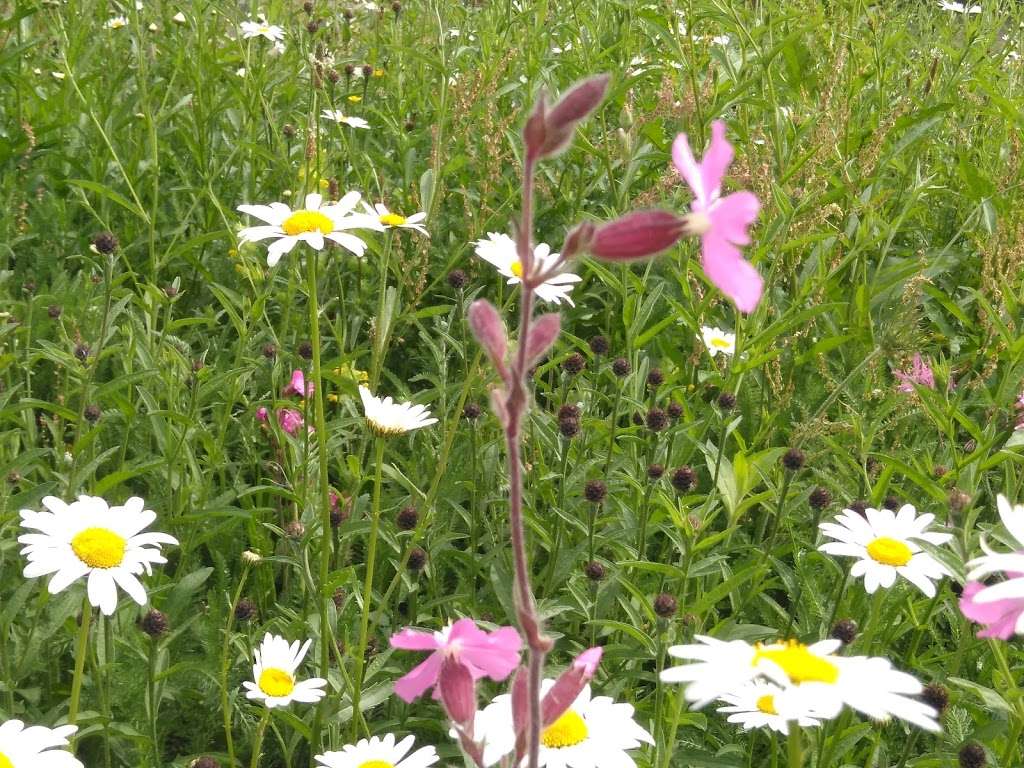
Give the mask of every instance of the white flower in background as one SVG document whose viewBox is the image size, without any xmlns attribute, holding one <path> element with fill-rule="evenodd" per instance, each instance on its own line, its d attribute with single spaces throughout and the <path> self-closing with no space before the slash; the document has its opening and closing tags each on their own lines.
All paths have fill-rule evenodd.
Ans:
<svg viewBox="0 0 1024 768">
<path fill-rule="evenodd" d="M 700 707 L 715 699 L 735 693 L 751 681 L 762 680 L 772 682 L 785 689 L 793 708 L 810 713 L 816 718 L 833 719 L 846 705 L 876 720 L 898 717 L 929 731 L 939 731 L 936 710 L 911 696 L 922 693 L 923 687 L 916 678 L 894 669 L 887 658 L 833 655 L 843 644 L 838 640 L 826 640 L 808 646 L 795 641 L 751 645 L 741 640 L 723 641 L 707 636 L 696 636 L 697 644 L 671 646 L 668 650 L 671 656 L 696 662 L 663 670 L 662 681 L 687 683 L 685 698 Z"/>
<path fill-rule="evenodd" d="M 788 734 L 789 722 L 793 721 L 802 727 L 814 727 L 819 725 L 821 717 L 812 711 L 807 711 L 799 697 L 794 696 L 791 688 L 787 689 L 766 681 L 754 681 L 731 693 L 724 694 L 720 699 L 728 704 L 718 708 L 719 712 L 730 714 L 727 721 L 740 724 L 744 730 L 766 727 L 783 734 Z"/>
<path fill-rule="evenodd" d="M 66 78 L 66 73 L 58 71 L 54 71 L 50 74 L 55 80 L 62 81 Z"/>
<path fill-rule="evenodd" d="M 835 540 L 819 547 L 820 551 L 833 555 L 859 558 L 849 571 L 854 578 L 863 576 L 866 591 L 871 595 L 880 587 L 889 588 L 894 585 L 897 575 L 902 576 L 920 589 L 925 595 L 932 597 L 937 592 L 933 581 L 948 575 L 947 570 L 916 542 L 923 541 L 939 547 L 953 538 L 951 534 L 928 532 L 928 528 L 935 518 L 932 514 L 917 516 L 913 505 L 904 504 L 897 514 L 886 509 L 867 508 L 864 517 L 848 508 L 831 523 L 821 523 L 820 528 L 825 535 Z"/>
<path fill-rule="evenodd" d="M 997 505 L 1001 521 L 1015 542 L 1017 548 L 1015 552 L 1000 553 L 991 549 L 983 537 L 981 543 L 986 555 L 969 560 L 967 578 L 973 580 L 980 579 L 996 573 L 1004 573 L 1009 577 L 1004 580 L 986 587 L 978 592 L 974 597 L 975 602 L 990 603 L 1002 600 L 1017 600 L 1024 599 L 1024 505 L 1013 504 L 1000 493 L 997 497 Z M 1024 630 L 1024 617 L 1021 621 Z"/>
<path fill-rule="evenodd" d="M 360 385 L 359 392 L 368 426 L 377 435 L 382 437 L 398 435 L 437 423 L 438 419 L 432 418 L 429 410 L 424 405 L 415 405 L 409 402 L 397 403 L 390 397 L 380 398 L 371 394 L 367 387 Z"/>
<path fill-rule="evenodd" d="M 151 33 L 155 33 L 159 31 L 159 26 L 155 23 L 150 23 L 147 28 Z"/>
<path fill-rule="evenodd" d="M 254 650 L 253 682 L 246 681 L 242 684 L 247 689 L 246 698 L 253 700 L 262 700 L 267 708 L 282 707 L 294 701 L 305 703 L 317 703 L 325 694 L 323 688 L 327 681 L 319 677 L 296 681 L 295 673 L 311 644 L 310 639 L 300 646 L 298 640 L 290 644 L 283 637 L 267 633 L 258 649 Z"/>
<path fill-rule="evenodd" d="M 236 76 L 240 77 L 244 77 L 246 74 L 246 70 L 244 67 L 240 67 L 235 72 Z"/>
<path fill-rule="evenodd" d="M 735 334 L 728 333 L 716 327 L 702 326 L 701 331 L 702 339 L 710 355 L 713 357 L 720 353 L 730 356 L 735 353 Z"/>
<path fill-rule="evenodd" d="M 264 21 L 250 21 L 241 22 L 240 29 L 244 39 L 251 39 L 257 37 L 262 37 L 271 42 L 277 43 L 283 40 L 285 36 L 285 32 L 282 27 L 275 25 L 271 25 Z"/>
<path fill-rule="evenodd" d="M 728 46 L 731 41 L 730 35 L 722 35 L 718 35 L 711 38 L 711 42 L 714 44 L 724 46 Z"/>
<path fill-rule="evenodd" d="M 587 684 L 567 710 L 541 733 L 538 765 L 548 768 L 632 768 L 636 765 L 627 751 L 655 742 L 650 734 L 633 719 L 634 707 L 627 703 L 617 703 L 611 697 L 593 696 Z M 490 767 L 515 748 L 515 737 L 512 725 L 511 696 L 503 693 L 476 715 L 473 735 L 484 742 L 484 763 Z M 546 678 L 542 683 L 542 697 L 555 682 Z"/>
<path fill-rule="evenodd" d="M 942 10 L 963 14 L 980 14 L 983 8 L 979 5 L 966 6 L 966 4 L 958 2 L 952 2 L 949 0 L 940 0 L 939 7 Z"/>
<path fill-rule="evenodd" d="M 237 210 L 264 221 L 267 225 L 244 228 L 239 233 L 240 243 L 254 242 L 274 238 L 274 242 L 268 248 L 267 262 L 270 267 L 275 266 L 283 255 L 289 253 L 297 243 L 303 242 L 316 250 L 324 249 L 325 240 L 332 241 L 361 257 L 366 247 L 364 241 L 346 231 L 353 229 L 369 229 L 381 231 L 383 227 L 373 217 L 352 212 L 360 198 L 359 192 L 349 192 L 337 203 L 324 205 L 321 194 L 313 193 L 306 196 L 304 207 L 293 211 L 287 204 L 275 202 L 268 205 L 240 205 Z"/>
<path fill-rule="evenodd" d="M 280 56 L 284 54 L 286 50 L 286 46 L 282 41 L 278 40 L 279 41 L 274 42 L 271 48 L 270 53 L 271 56 Z"/>
<path fill-rule="evenodd" d="M 507 283 L 513 285 L 520 284 L 523 272 L 515 241 L 506 234 L 488 233 L 487 238 L 475 241 L 475 253 L 479 257 L 496 267 L 500 274 L 508 278 Z M 564 301 L 571 306 L 575 306 L 569 295 L 574 283 L 580 282 L 582 277 L 569 272 L 560 272 L 549 277 L 534 289 L 540 299 L 558 304 Z M 559 254 L 551 252 L 550 246 L 541 242 L 534 249 L 534 268 L 543 274 L 559 260 Z"/>
<path fill-rule="evenodd" d="M 323 110 L 322 118 L 354 128 L 369 129 L 369 124 L 365 119 L 351 116 L 347 116 L 339 110 Z"/>
<path fill-rule="evenodd" d="M 83 768 L 83 763 L 73 756 L 71 752 L 61 748 L 69 746 L 69 739 L 78 729 L 73 725 L 63 725 L 53 729 L 43 726 L 26 726 L 21 720 L 12 719 L 4 722 L 0 727 L 0 768 Z"/>
<path fill-rule="evenodd" d="M 172 21 L 177 24 L 182 25 L 187 24 L 187 19 L 183 13 L 179 11 L 172 17 Z"/>
<path fill-rule="evenodd" d="M 115 30 L 128 26 L 128 19 L 124 16 L 117 16 L 109 19 L 104 25 L 106 29 Z"/>
<path fill-rule="evenodd" d="M 426 217 L 426 212 L 418 212 L 407 217 L 392 212 L 382 203 L 375 203 L 372 207 L 364 203 L 364 209 L 369 216 L 375 217 L 384 228 L 393 228 L 414 229 L 425 235 L 430 235 L 422 224 Z"/>
<path fill-rule="evenodd" d="M 57 594 L 79 579 L 87 577 L 87 593 L 90 604 L 101 609 L 105 615 L 111 615 L 116 610 L 118 585 L 139 605 L 146 604 L 147 594 L 137 576 L 143 573 L 150 574 L 152 565 L 166 562 L 160 551 L 161 544 L 178 544 L 177 540 L 168 534 L 156 532 L 141 533 L 157 518 L 153 511 L 144 509 L 144 501 L 137 497 L 129 498 L 124 505 L 111 507 L 100 497 L 82 495 L 69 504 L 51 495 L 41 501 L 48 511 L 21 510 L 21 527 L 39 533 L 26 533 L 17 538 L 28 561 L 24 571 L 25 578 L 35 578 L 54 573 L 47 586 L 50 594 Z"/>
<path fill-rule="evenodd" d="M 375 736 L 342 747 L 341 751 L 331 751 L 314 757 L 319 764 L 327 768 L 394 768 L 427 768 L 440 760 L 434 746 L 425 746 L 410 753 L 414 743 L 414 736 L 410 735 L 396 743 L 396 737 L 389 733 L 382 737 Z"/>
</svg>

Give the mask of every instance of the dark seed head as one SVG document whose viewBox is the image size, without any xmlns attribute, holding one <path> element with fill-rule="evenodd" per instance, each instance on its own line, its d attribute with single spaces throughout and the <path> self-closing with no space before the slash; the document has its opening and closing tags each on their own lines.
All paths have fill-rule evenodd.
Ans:
<svg viewBox="0 0 1024 768">
<path fill-rule="evenodd" d="M 48 307 L 48 316 L 52 319 L 57 319 L 61 316 L 62 312 L 62 306 L 54 304 Z"/>
<path fill-rule="evenodd" d="M 937 465 L 933 467 L 933 475 L 936 479 L 940 479 L 948 473 L 948 468 L 943 465 Z"/>
<path fill-rule="evenodd" d="M 646 381 L 649 388 L 654 389 L 664 383 L 664 375 L 659 368 L 653 368 L 648 372 Z"/>
<path fill-rule="evenodd" d="M 961 748 L 958 755 L 961 768 L 984 768 L 987 763 L 987 755 L 983 747 L 978 742 L 967 742 Z"/>
<path fill-rule="evenodd" d="M 285 137 L 289 139 L 296 137 L 297 129 L 293 124 L 287 123 L 282 126 L 282 132 Z"/>
<path fill-rule="evenodd" d="M 802 468 L 805 462 L 805 456 L 802 451 L 795 447 L 790 449 L 782 456 L 782 464 L 787 470 L 796 471 Z"/>
<path fill-rule="evenodd" d="M 671 477 L 671 482 L 674 488 L 680 493 L 689 491 L 696 485 L 696 475 L 694 470 L 689 466 L 683 466 L 673 470 Z"/>
<path fill-rule="evenodd" d="M 314 3 L 310 0 L 306 0 L 303 4 L 303 10 L 308 14 L 312 14 L 314 7 Z"/>
<path fill-rule="evenodd" d="M 412 506 L 407 506 L 400 510 L 396 518 L 396 524 L 400 531 L 409 531 L 415 529 L 418 523 L 419 518 L 417 509 Z"/>
<path fill-rule="evenodd" d="M 117 250 L 119 244 L 116 236 L 110 232 L 105 231 L 97 234 L 93 237 L 92 244 L 97 251 L 103 254 L 110 254 Z"/>
<path fill-rule="evenodd" d="M 867 502 L 863 500 L 855 500 L 849 504 L 849 509 L 855 512 L 863 517 L 866 515 L 866 510 L 869 506 Z"/>
<path fill-rule="evenodd" d="M 354 18 L 354 12 L 350 9 L 345 9 L 342 14 L 344 19 L 349 22 Z M 347 65 L 346 69 L 351 68 L 354 72 L 354 66 L 350 64 L 351 65 Z M 351 72 L 348 73 L 351 74 Z"/>
<path fill-rule="evenodd" d="M 355 66 L 350 63 L 345 65 L 344 70 L 346 77 L 352 77 L 355 72 Z M 352 19 L 351 11 L 346 10 L 345 14 L 348 19 Z"/>
<path fill-rule="evenodd" d="M 340 73 L 336 69 L 332 68 L 327 71 L 327 78 L 331 84 L 336 84 L 340 81 L 341 77 Z M 332 195 L 332 200 L 334 197 Z"/>
<path fill-rule="evenodd" d="M 401 3 L 397 0 L 391 3 L 391 8 L 396 17 L 401 13 L 402 7 Z"/>
<path fill-rule="evenodd" d="M 275 345 L 271 343 L 266 343 L 262 349 L 262 353 L 264 357 L 271 360 L 276 358 L 277 353 L 277 349 Z"/>
<path fill-rule="evenodd" d="M 897 511 L 902 505 L 900 500 L 897 496 L 890 494 L 883 499 L 883 508 L 893 511 Z"/>
<path fill-rule="evenodd" d="M 621 378 L 627 376 L 631 371 L 631 366 L 629 360 L 623 357 L 619 357 L 614 360 L 612 364 L 612 370 L 614 375 Z"/>
<path fill-rule="evenodd" d="M 299 520 L 291 520 L 284 527 L 284 532 L 287 537 L 293 539 L 299 539 L 304 535 L 305 531 L 304 525 Z"/>
<path fill-rule="evenodd" d="M 84 362 L 91 355 L 91 349 L 89 345 L 85 343 L 78 343 L 74 348 L 74 354 L 77 359 Z"/>
<path fill-rule="evenodd" d="M 415 547 L 410 550 L 407 565 L 408 569 L 414 572 L 419 572 L 425 567 L 427 560 L 427 553 L 422 547 Z"/>
<path fill-rule="evenodd" d="M 297 350 L 298 354 L 303 358 L 307 360 L 312 359 L 313 353 L 313 348 L 310 341 L 303 341 L 298 345 Z"/>
<path fill-rule="evenodd" d="M 405 132 L 411 132 L 415 130 L 416 124 L 414 120 L 410 118 L 410 119 L 405 122 L 404 127 Z"/>
<path fill-rule="evenodd" d="M 631 419 L 633 424 L 637 426 L 643 426 L 645 423 L 645 415 L 641 412 L 638 411 L 633 413 Z"/>
<path fill-rule="evenodd" d="M 924 702 L 935 709 L 940 715 L 945 711 L 949 703 L 949 693 L 947 688 L 935 682 L 924 687 L 921 697 Z"/>
<path fill-rule="evenodd" d="M 955 513 L 960 513 L 970 506 L 972 500 L 970 495 L 959 488 L 955 487 L 949 491 L 948 497 L 948 501 L 951 511 Z"/>
<path fill-rule="evenodd" d="M 589 341 L 589 347 L 593 354 L 598 355 L 605 355 L 609 351 L 610 345 L 607 337 L 600 335 L 594 335 Z"/>
<path fill-rule="evenodd" d="M 594 504 L 599 504 L 603 502 L 607 494 L 607 485 L 601 480 L 596 479 L 587 481 L 584 487 L 584 495 L 587 500 Z"/>
<path fill-rule="evenodd" d="M 736 403 L 736 398 L 734 394 L 726 391 L 719 394 L 717 401 L 718 406 L 724 411 L 728 411 L 735 407 Z"/>
<path fill-rule="evenodd" d="M 664 475 L 665 467 L 660 464 L 650 464 L 647 470 L 648 478 L 653 481 L 657 481 Z"/>
<path fill-rule="evenodd" d="M 101 416 L 101 410 L 99 406 L 95 404 L 88 404 L 84 410 L 84 416 L 87 421 L 94 424 Z"/>
<path fill-rule="evenodd" d="M 365 63 L 362 67 L 362 73 L 365 78 L 371 77 L 373 73 L 373 66 Z"/>
<path fill-rule="evenodd" d="M 668 404 L 666 411 L 669 417 L 674 421 L 679 419 L 683 413 L 683 406 L 679 403 L 674 401 Z"/>
<path fill-rule="evenodd" d="M 161 636 L 167 632 L 169 627 L 169 623 L 166 615 L 160 611 L 155 609 L 151 609 L 140 619 L 139 624 L 140 629 L 148 635 L 155 638 Z"/>
<path fill-rule="evenodd" d="M 858 628 L 857 624 L 851 619 L 842 619 L 835 624 L 831 632 L 831 637 L 839 640 L 848 646 L 857 637 Z"/>
<path fill-rule="evenodd" d="M 668 593 L 661 593 L 654 598 L 653 605 L 653 609 L 656 615 L 664 619 L 671 618 L 676 612 L 678 608 L 678 603 L 675 597 Z"/>
<path fill-rule="evenodd" d="M 831 504 L 832 498 L 830 492 L 822 486 L 817 486 L 811 492 L 808 501 L 811 507 L 817 510 L 822 510 L 826 508 Z"/>
<path fill-rule="evenodd" d="M 577 436 L 580 431 L 580 427 L 579 420 L 574 418 L 565 418 L 559 420 L 559 430 L 562 436 L 566 438 L 572 438 Z"/>
<path fill-rule="evenodd" d="M 463 417 L 471 421 L 474 421 L 480 417 L 481 413 L 481 407 L 476 403 L 470 402 L 465 405 L 463 411 Z"/>
<path fill-rule="evenodd" d="M 602 563 L 595 560 L 591 560 L 584 567 L 584 572 L 588 579 L 597 583 L 605 578 L 605 569 Z"/>
<path fill-rule="evenodd" d="M 562 367 L 565 372 L 572 376 L 578 375 L 586 368 L 586 361 L 582 354 L 576 352 L 569 355 L 562 363 Z"/>
<path fill-rule="evenodd" d="M 649 410 L 646 415 L 646 426 L 652 431 L 659 432 L 665 429 L 668 425 L 668 416 L 664 410 L 654 407 Z"/>
<path fill-rule="evenodd" d="M 577 405 L 569 403 L 571 404 L 563 404 L 559 409 L 557 416 L 559 420 L 570 418 L 575 419 L 579 419 L 581 415 L 580 409 Z"/>
<path fill-rule="evenodd" d="M 257 607 L 255 602 L 251 599 L 247 597 L 243 597 L 238 602 L 235 608 L 235 618 L 240 621 L 248 621 L 254 618 L 257 614 Z"/>
<path fill-rule="evenodd" d="M 11 471 L 7 476 L 7 480 L 8 484 L 12 485 L 16 485 L 22 481 L 22 477 L 18 471 Z"/>
<path fill-rule="evenodd" d="M 453 269 L 447 276 L 447 281 L 450 287 L 457 290 L 464 288 L 467 283 L 467 274 L 461 269 Z"/>
</svg>

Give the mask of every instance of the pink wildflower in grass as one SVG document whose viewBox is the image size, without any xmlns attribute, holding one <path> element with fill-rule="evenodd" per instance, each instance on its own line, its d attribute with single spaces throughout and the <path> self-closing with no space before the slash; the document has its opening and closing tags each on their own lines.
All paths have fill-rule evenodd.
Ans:
<svg viewBox="0 0 1024 768">
<path fill-rule="evenodd" d="M 436 684 L 445 658 L 454 658 L 468 668 L 474 679 L 488 677 L 496 681 L 503 681 L 518 666 L 522 641 L 516 629 L 512 627 L 503 627 L 488 633 L 478 628 L 473 619 L 463 618 L 437 632 L 425 632 L 406 628 L 390 637 L 392 647 L 404 650 L 432 652 L 428 658 L 394 684 L 396 695 L 410 703 Z M 440 695 L 435 687 L 434 698 Z"/>
<path fill-rule="evenodd" d="M 900 381 L 898 391 L 904 393 L 913 393 L 915 385 L 935 389 L 935 383 L 934 374 L 929 364 L 922 359 L 920 353 L 915 353 L 909 371 L 893 371 L 894 376 Z"/>
<path fill-rule="evenodd" d="M 294 409 L 285 408 L 277 411 L 277 417 L 279 425 L 284 431 L 290 435 L 294 435 L 304 423 L 302 413 Z M 309 431 L 313 431 L 312 427 L 309 427 Z"/>
<path fill-rule="evenodd" d="M 265 407 L 262 406 L 256 409 L 255 415 L 258 421 L 264 422 L 268 421 L 269 415 L 269 410 Z"/>
<path fill-rule="evenodd" d="M 282 395 L 286 397 L 293 394 L 299 397 L 308 397 L 312 395 L 314 391 L 314 386 L 312 382 L 306 384 L 303 371 L 301 369 L 297 369 L 292 372 L 290 383 L 284 387 Z"/>
<path fill-rule="evenodd" d="M 994 637 L 1006 640 L 1014 634 L 1024 635 L 1024 505 L 1012 505 L 1006 497 L 1001 494 L 997 496 L 997 506 L 1002 523 L 1019 548 L 1015 552 L 1000 553 L 990 549 L 983 538 L 982 547 L 986 554 L 967 563 L 969 569 L 966 577 L 971 580 L 965 585 L 960 603 L 961 612 L 969 619 L 988 626 L 978 633 L 978 637 Z M 1002 574 L 1006 579 L 988 586 L 977 580 L 996 573 Z"/>
<path fill-rule="evenodd" d="M 960 610 L 970 621 L 987 626 L 976 634 L 978 638 L 995 638 L 1006 640 L 1015 634 L 1024 634 L 1024 598 L 1010 598 L 988 602 L 980 602 L 976 596 L 988 589 L 984 583 L 972 581 L 965 585 L 959 603 Z"/>
<path fill-rule="evenodd" d="M 760 206 L 758 198 L 750 191 L 739 191 L 721 198 L 721 184 L 726 170 L 734 158 L 733 146 L 725 139 L 725 124 L 721 121 L 713 121 L 711 144 L 699 164 L 695 159 L 686 134 L 679 134 L 673 143 L 672 156 L 674 165 L 693 192 L 692 212 L 688 219 L 688 231 L 701 236 L 702 252 L 702 266 L 709 279 L 745 313 L 751 313 L 759 303 L 763 290 L 763 281 L 757 270 L 745 260 L 738 246 L 751 244 L 748 228 L 757 217 Z"/>
</svg>

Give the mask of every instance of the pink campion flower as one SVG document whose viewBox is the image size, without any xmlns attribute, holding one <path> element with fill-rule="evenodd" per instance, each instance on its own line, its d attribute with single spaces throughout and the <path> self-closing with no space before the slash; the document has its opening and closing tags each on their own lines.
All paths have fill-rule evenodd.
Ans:
<svg viewBox="0 0 1024 768">
<path fill-rule="evenodd" d="M 258 421 L 264 422 L 268 421 L 269 416 L 269 412 L 267 408 L 262 406 L 256 409 L 255 415 Z"/>
<path fill-rule="evenodd" d="M 700 163 L 696 161 L 686 135 L 682 133 L 677 136 L 672 147 L 673 164 L 695 195 L 686 224 L 688 232 L 702 236 L 702 266 L 709 279 L 745 313 L 750 313 L 757 307 L 763 291 L 763 281 L 757 270 L 743 258 L 738 246 L 751 244 L 748 228 L 757 217 L 760 207 L 759 199 L 750 191 L 739 191 L 721 198 L 721 185 L 726 169 L 734 158 L 733 146 L 725 139 L 725 124 L 721 121 L 713 121 L 711 144 Z"/>
<path fill-rule="evenodd" d="M 302 369 L 297 369 L 292 372 L 290 383 L 283 389 L 282 396 L 286 397 L 293 394 L 299 397 L 308 397 L 312 395 L 314 391 L 314 386 L 312 382 L 306 383 Z"/>
<path fill-rule="evenodd" d="M 900 381 L 898 391 L 904 393 L 913 393 L 915 385 L 935 389 L 935 381 L 932 369 L 928 363 L 924 361 L 919 353 L 915 353 L 909 371 L 893 371 L 894 376 Z"/>
<path fill-rule="evenodd" d="M 521 638 L 514 627 L 502 627 L 489 633 L 479 629 L 473 619 L 463 618 L 436 632 L 424 632 L 407 628 L 389 638 L 391 646 L 399 649 L 417 651 L 433 651 L 428 658 L 396 682 L 394 687 L 397 695 L 409 704 L 437 682 L 445 658 L 454 658 L 468 668 L 474 680 L 486 677 L 496 681 L 503 681 L 519 665 Z M 434 698 L 440 694 L 435 687 Z"/>
<path fill-rule="evenodd" d="M 1015 634 L 1024 634 L 1024 598 L 1010 598 L 987 602 L 979 602 L 975 597 L 987 588 L 983 582 L 972 581 L 965 584 L 959 604 L 962 613 L 971 621 L 988 626 L 976 633 L 978 638 L 995 638 L 1006 640 Z"/>
<path fill-rule="evenodd" d="M 290 435 L 295 435 L 304 422 L 301 412 L 288 408 L 277 410 L 277 417 L 279 424 L 284 431 Z M 312 432 L 313 428 L 309 426 L 309 431 Z"/>
</svg>

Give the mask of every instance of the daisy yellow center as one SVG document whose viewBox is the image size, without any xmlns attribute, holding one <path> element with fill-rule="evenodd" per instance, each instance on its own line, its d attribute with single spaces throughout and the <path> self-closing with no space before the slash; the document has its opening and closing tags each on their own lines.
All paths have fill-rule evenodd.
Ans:
<svg viewBox="0 0 1024 768">
<path fill-rule="evenodd" d="M 261 672 L 258 682 L 258 687 L 267 695 L 273 697 L 281 697 L 289 695 L 294 690 L 295 686 L 294 678 L 287 672 L 281 669 L 275 668 L 266 668 Z"/>
<path fill-rule="evenodd" d="M 510 270 L 514 276 L 521 279 L 523 275 L 523 269 L 521 261 L 516 260 L 509 266 Z"/>
<path fill-rule="evenodd" d="M 800 684 L 806 682 L 817 682 L 833 684 L 838 680 L 839 670 L 834 664 L 810 651 L 806 645 L 790 640 L 780 648 L 767 648 L 758 645 L 752 663 L 756 665 L 762 659 L 773 662 L 782 669 L 794 684 Z"/>
<path fill-rule="evenodd" d="M 382 760 L 370 760 L 364 762 L 357 766 L 357 768 L 395 768 L 392 763 Z"/>
<path fill-rule="evenodd" d="M 906 565 L 911 559 L 913 554 L 910 548 L 904 542 L 888 537 L 879 537 L 868 544 L 866 548 L 869 556 L 875 561 L 886 565 L 898 567 Z"/>
<path fill-rule="evenodd" d="M 379 219 L 382 225 L 395 227 L 396 226 L 400 226 L 406 223 L 406 217 L 393 213 L 386 213 L 388 214 L 381 215 Z"/>
<path fill-rule="evenodd" d="M 731 346 L 729 341 L 722 338 L 714 338 L 710 341 L 712 346 L 720 349 L 727 349 Z"/>
<path fill-rule="evenodd" d="M 14 765 L 10 758 L 9 758 L 4 754 L 0 752 L 0 768 L 14 768 Z"/>
<path fill-rule="evenodd" d="M 543 745 L 549 748 L 560 748 L 578 745 L 588 737 L 588 730 L 585 722 L 579 714 L 570 709 L 565 712 L 553 723 L 542 731 L 541 740 Z"/>
<path fill-rule="evenodd" d="M 126 547 L 126 540 L 109 529 L 98 527 L 92 527 L 83 530 L 74 536 L 71 541 L 72 550 L 79 559 L 90 567 L 106 569 L 120 565 L 124 558 Z M 0 762 L 0 768 L 3 768 L 4 763 Z"/>
<path fill-rule="evenodd" d="M 775 715 L 779 715 L 774 704 L 774 696 L 770 694 L 766 694 L 766 695 L 759 697 L 756 702 L 756 706 L 759 711 L 766 714 Z"/>
<path fill-rule="evenodd" d="M 291 237 L 304 233 L 318 231 L 323 234 L 330 234 L 334 227 L 332 220 L 324 214 L 318 211 L 298 210 L 290 215 L 281 225 L 284 232 Z"/>
</svg>

